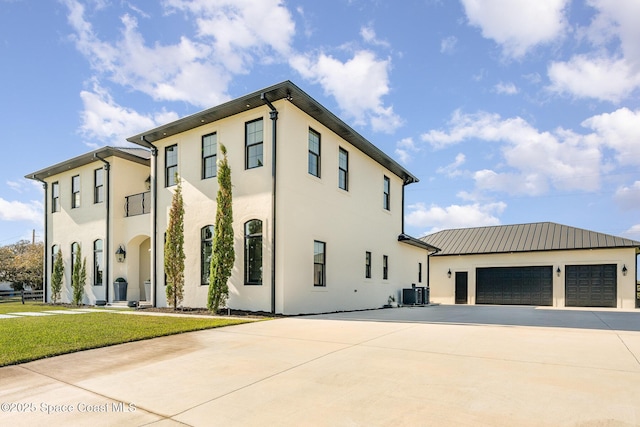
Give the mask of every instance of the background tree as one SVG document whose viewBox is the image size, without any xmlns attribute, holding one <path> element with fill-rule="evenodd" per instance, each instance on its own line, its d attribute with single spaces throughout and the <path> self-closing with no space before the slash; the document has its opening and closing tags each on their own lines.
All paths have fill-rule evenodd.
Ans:
<svg viewBox="0 0 640 427">
<path fill-rule="evenodd" d="M 181 186 L 181 180 L 176 172 L 175 179 L 177 186 L 173 196 L 169 216 L 169 223 L 166 235 L 166 239 L 164 251 L 164 266 L 167 284 L 166 289 L 167 302 L 176 309 L 183 299 L 185 258 L 184 249 L 184 209 Z"/>
<path fill-rule="evenodd" d="M 207 308 L 215 314 L 221 306 L 225 305 L 229 294 L 228 281 L 235 261 L 234 242 L 234 234 L 232 226 L 233 217 L 232 204 L 232 195 L 231 172 L 228 163 L 226 147 L 221 144 L 222 159 L 218 165 L 218 185 L 216 218 L 215 223 L 210 268 L 208 298 Z"/>
<path fill-rule="evenodd" d="M 84 287 L 86 283 L 86 256 L 83 260 L 80 246 L 78 246 L 77 256 L 75 256 L 73 269 L 72 276 L 72 297 L 73 304 L 78 305 L 82 303 L 84 292 Z"/>
<path fill-rule="evenodd" d="M 0 281 L 10 282 L 14 290 L 21 290 L 27 287 L 33 289 L 42 289 L 43 275 L 43 260 L 44 246 L 42 242 L 35 243 L 31 243 L 25 239 L 14 244 L 0 247 Z"/>
<path fill-rule="evenodd" d="M 58 250 L 54 263 L 52 276 L 51 277 L 51 298 L 54 305 L 60 298 L 61 291 L 64 274 L 64 266 L 62 254 L 62 250 Z"/>
</svg>

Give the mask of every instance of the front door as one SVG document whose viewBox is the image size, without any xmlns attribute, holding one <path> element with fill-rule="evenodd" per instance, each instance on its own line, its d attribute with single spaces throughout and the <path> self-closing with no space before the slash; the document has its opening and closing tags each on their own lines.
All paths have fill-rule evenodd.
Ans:
<svg viewBox="0 0 640 427">
<path fill-rule="evenodd" d="M 455 272 L 455 304 L 467 304 L 468 300 L 468 272 Z"/>
</svg>

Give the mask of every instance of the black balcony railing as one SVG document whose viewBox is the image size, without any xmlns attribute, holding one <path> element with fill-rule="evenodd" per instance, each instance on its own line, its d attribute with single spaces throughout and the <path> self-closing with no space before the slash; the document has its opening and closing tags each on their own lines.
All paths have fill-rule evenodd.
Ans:
<svg viewBox="0 0 640 427">
<path fill-rule="evenodd" d="M 151 206 L 151 202 L 150 191 L 145 192 L 125 197 L 125 216 L 127 217 L 150 213 Z"/>
</svg>

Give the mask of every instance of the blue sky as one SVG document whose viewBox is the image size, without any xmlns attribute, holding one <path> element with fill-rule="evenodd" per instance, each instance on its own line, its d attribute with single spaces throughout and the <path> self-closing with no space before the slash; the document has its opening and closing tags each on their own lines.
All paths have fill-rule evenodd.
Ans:
<svg viewBox="0 0 640 427">
<path fill-rule="evenodd" d="M 551 221 L 640 240 L 640 2 L 636 0 L 459 0 L 367 0 L 288 1 L 270 0 L 184 0 L 144 1 L 68 0 L 56 1 L 0 0 L 0 116 L 3 132 L 0 184 L 0 246 L 31 237 L 32 228 L 42 238 L 42 188 L 23 175 L 105 145 L 126 145 L 125 137 L 287 79 L 291 80 L 421 179 L 406 189 L 406 231 L 416 237 L 445 228 Z"/>
</svg>

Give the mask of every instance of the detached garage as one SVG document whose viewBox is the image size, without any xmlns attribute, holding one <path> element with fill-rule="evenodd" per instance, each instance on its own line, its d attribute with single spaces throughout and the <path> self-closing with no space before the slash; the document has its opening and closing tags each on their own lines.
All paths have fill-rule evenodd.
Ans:
<svg viewBox="0 0 640 427">
<path fill-rule="evenodd" d="M 636 290 L 637 256 L 640 251 L 640 242 L 623 238 L 553 223 L 540 223 L 447 230 L 423 237 L 423 241 L 441 250 L 429 257 L 429 281 L 432 302 L 450 304 L 530 305 L 535 306 L 636 308 L 640 299 L 640 286 Z"/>
</svg>

